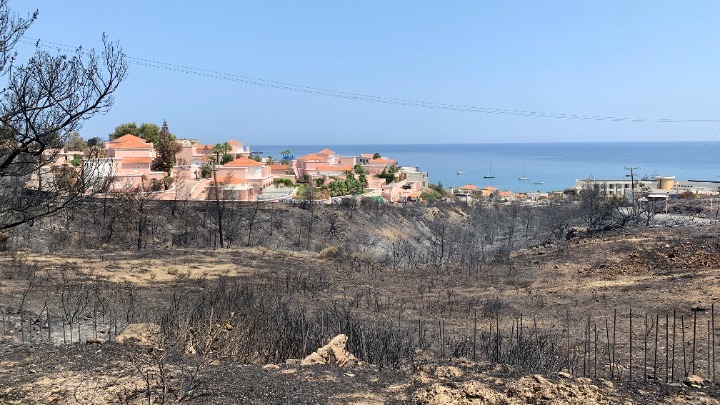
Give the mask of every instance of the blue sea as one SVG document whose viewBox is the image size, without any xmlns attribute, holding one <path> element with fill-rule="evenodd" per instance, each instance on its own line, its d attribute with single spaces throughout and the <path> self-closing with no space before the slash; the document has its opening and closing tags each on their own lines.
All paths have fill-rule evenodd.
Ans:
<svg viewBox="0 0 720 405">
<path fill-rule="evenodd" d="M 630 172 L 626 167 L 635 167 L 634 174 L 640 177 L 663 176 L 674 176 L 679 180 L 720 180 L 720 142 L 640 142 L 598 143 L 512 143 L 456 144 L 312 145 L 250 145 L 252 150 L 266 157 L 270 155 L 278 161 L 281 157 L 280 151 L 288 149 L 297 158 L 307 154 L 317 152 L 327 147 L 341 155 L 357 155 L 361 153 L 379 153 L 383 156 L 395 159 L 401 166 L 416 166 L 429 173 L 430 182 L 440 182 L 445 186 L 459 186 L 470 183 L 482 187 L 490 185 L 502 190 L 511 190 L 517 192 L 542 191 L 558 191 L 574 186 L 576 179 L 624 179 Z M 495 178 L 483 178 L 490 172 Z M 523 175 L 529 179 L 525 181 L 518 180 Z"/>
</svg>

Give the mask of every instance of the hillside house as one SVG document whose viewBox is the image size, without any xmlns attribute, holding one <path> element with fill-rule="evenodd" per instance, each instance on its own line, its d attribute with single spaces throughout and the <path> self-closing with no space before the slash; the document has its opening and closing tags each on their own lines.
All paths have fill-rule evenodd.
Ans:
<svg viewBox="0 0 720 405">
<path fill-rule="evenodd" d="M 151 171 L 151 164 L 156 155 L 153 144 L 148 142 L 143 139 L 133 135 L 128 134 L 106 143 L 106 147 L 109 158 L 113 160 L 114 181 L 111 189 L 122 190 L 141 187 L 144 188 L 149 187 L 151 180 L 162 180 L 168 173 L 161 171 Z"/>
<path fill-rule="evenodd" d="M 385 185 L 382 189 L 382 197 L 391 202 L 407 202 L 420 201 L 420 198 L 422 186 L 420 182 L 416 181 L 409 182 L 407 181 L 401 181 Z"/>
</svg>

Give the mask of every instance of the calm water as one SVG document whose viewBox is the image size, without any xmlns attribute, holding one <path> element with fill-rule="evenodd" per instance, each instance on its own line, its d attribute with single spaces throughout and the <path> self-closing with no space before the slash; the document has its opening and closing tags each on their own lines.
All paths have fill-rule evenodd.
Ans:
<svg viewBox="0 0 720 405">
<path fill-rule="evenodd" d="M 289 149 L 296 158 L 309 153 L 315 153 L 327 147 L 342 155 L 356 155 L 362 153 L 377 153 L 397 160 L 400 165 L 417 166 L 429 173 L 430 181 L 434 183 L 441 181 L 444 186 L 462 185 L 470 183 L 480 186 L 491 185 L 503 190 L 512 190 L 517 192 L 562 190 L 575 184 L 576 179 L 591 177 L 601 179 L 620 179 L 630 172 L 623 167 L 641 167 L 634 172 L 642 176 L 649 175 L 675 176 L 679 180 L 720 180 L 720 158 L 718 154 L 720 142 L 629 142 L 625 143 L 552 143 L 466 144 L 368 145 L 250 145 L 253 151 L 263 152 L 262 156 L 270 155 L 279 160 L 281 150 Z M 483 176 L 491 170 L 495 178 L 486 180 Z M 523 174 L 530 179 L 526 181 L 517 180 Z M 462 170 L 465 174 L 457 175 Z"/>
</svg>

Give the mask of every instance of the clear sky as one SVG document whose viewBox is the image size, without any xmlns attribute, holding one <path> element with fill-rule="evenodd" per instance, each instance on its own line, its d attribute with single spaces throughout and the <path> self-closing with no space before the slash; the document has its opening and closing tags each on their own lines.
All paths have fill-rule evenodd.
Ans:
<svg viewBox="0 0 720 405">
<path fill-rule="evenodd" d="M 720 42 L 720 1 L 476 1 L 373 0 L 359 1 L 184 1 L 10 0 L 11 8 L 22 15 L 38 8 L 40 17 L 25 36 L 72 46 L 99 47 L 102 32 L 120 43 L 131 61 L 128 79 L 120 86 L 112 112 L 89 120 L 81 131 L 82 137 L 107 136 L 118 124 L 135 121 L 160 124 L 166 118 L 173 134 L 213 143 L 233 138 L 248 144 L 467 143 L 500 142 L 710 140 L 720 128 L 720 121 L 660 123 L 655 119 L 719 120 Z M 239 82 L 240 76 L 324 89 L 390 98 L 504 110 L 626 118 L 649 118 L 643 122 L 549 118 L 425 108 L 324 96 Z M 222 73 L 213 77 L 148 66 L 140 59 Z M 21 43 L 20 50 L 30 50 L 33 46 Z"/>
</svg>

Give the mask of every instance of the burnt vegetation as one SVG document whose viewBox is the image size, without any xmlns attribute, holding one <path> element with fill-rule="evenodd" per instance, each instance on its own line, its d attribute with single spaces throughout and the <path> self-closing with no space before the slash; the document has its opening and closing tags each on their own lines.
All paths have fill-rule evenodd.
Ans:
<svg viewBox="0 0 720 405">
<path fill-rule="evenodd" d="M 208 380 L 202 376 L 209 364 L 219 361 L 241 364 L 281 363 L 308 355 L 338 333 L 348 335 L 347 349 L 363 361 L 381 368 L 417 367 L 430 359 L 462 358 L 501 364 L 516 373 L 548 373 L 564 370 L 575 375 L 628 380 L 676 381 L 685 375 L 700 373 L 714 381 L 714 306 L 706 303 L 702 312 L 685 302 L 639 305 L 640 296 L 622 300 L 609 289 L 595 291 L 586 301 L 572 294 L 536 293 L 554 279 L 551 273 L 572 255 L 568 252 L 591 242 L 682 226 L 684 230 L 713 221 L 716 214 L 699 200 L 683 200 L 669 205 L 668 213 L 693 211 L 693 215 L 655 213 L 649 222 L 640 208 L 581 194 L 579 201 L 556 201 L 538 205 L 441 203 L 426 205 L 287 205 L 229 202 L 156 201 L 149 194 L 83 199 L 73 208 L 14 229 L 6 237 L 3 279 L 18 286 L 14 293 L 3 294 L 3 332 L 19 331 L 21 341 L 65 343 L 112 340 L 127 324 L 148 323 L 160 326 L 159 348 L 127 345 L 128 355 L 145 385 L 124 394 L 126 399 L 150 397 L 160 402 L 193 398 L 206 392 Z M 628 249 L 619 244 L 605 246 L 597 260 L 579 268 L 579 274 L 624 274 L 631 271 L 685 278 L 684 268 L 715 266 L 718 241 L 707 236 L 677 244 L 673 238 L 658 240 L 651 250 Z M 252 270 L 249 274 L 232 276 L 202 273 L 203 263 L 187 263 L 198 271 L 167 269 L 173 280 L 140 285 L 130 282 L 110 282 L 94 275 L 92 266 L 112 268 L 127 259 L 155 260 L 173 265 L 191 260 L 199 251 Z M 30 260 L 32 250 L 73 257 L 50 269 Z M 217 221 L 223 221 L 224 236 L 221 246 Z M 625 257 L 619 263 L 608 260 L 617 255 Z M 693 321 L 694 330 L 679 327 Z M 139 267 L 138 274 L 150 271 Z"/>
</svg>

